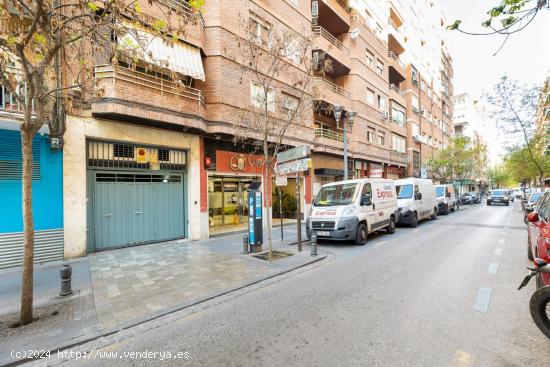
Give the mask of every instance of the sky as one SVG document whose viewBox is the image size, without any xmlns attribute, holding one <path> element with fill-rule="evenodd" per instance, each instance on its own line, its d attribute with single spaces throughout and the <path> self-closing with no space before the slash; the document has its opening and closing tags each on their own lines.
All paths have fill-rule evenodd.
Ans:
<svg viewBox="0 0 550 367">
<path fill-rule="evenodd" d="M 545 9 L 539 13 L 533 22 L 522 31 L 510 36 L 503 49 L 494 56 L 504 38 L 498 35 L 488 36 L 472 36 L 463 34 L 457 31 L 449 31 L 449 50 L 453 58 L 454 78 L 454 95 L 466 92 L 475 100 L 479 98 L 484 90 L 490 90 L 503 74 L 507 74 L 510 78 L 519 80 L 520 82 L 541 85 L 545 76 L 550 69 L 550 10 Z M 488 31 L 479 25 L 489 17 L 485 13 L 492 7 L 500 3 L 500 0 L 440 0 L 450 24 L 456 19 L 462 19 L 461 29 L 473 32 Z"/>
</svg>

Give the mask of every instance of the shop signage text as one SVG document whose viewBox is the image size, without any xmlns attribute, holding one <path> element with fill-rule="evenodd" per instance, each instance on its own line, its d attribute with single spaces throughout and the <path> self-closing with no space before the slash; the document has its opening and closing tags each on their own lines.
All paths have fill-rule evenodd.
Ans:
<svg viewBox="0 0 550 367">
<path fill-rule="evenodd" d="M 311 166 L 311 160 L 312 159 L 308 158 L 301 159 L 292 161 L 284 163 L 278 163 L 275 167 L 275 172 L 279 175 L 283 175 L 303 171 L 307 171 Z"/>
<path fill-rule="evenodd" d="M 311 148 L 308 146 L 300 146 L 280 152 L 277 155 L 277 162 L 281 163 L 300 159 L 309 157 L 311 154 Z"/>
</svg>

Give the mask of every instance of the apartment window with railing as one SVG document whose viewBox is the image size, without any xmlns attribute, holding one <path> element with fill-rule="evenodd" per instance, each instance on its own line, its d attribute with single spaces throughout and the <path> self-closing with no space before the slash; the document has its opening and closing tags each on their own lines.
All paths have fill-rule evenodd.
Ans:
<svg viewBox="0 0 550 367">
<path fill-rule="evenodd" d="M 426 83 L 422 78 L 420 81 L 420 89 L 424 92 L 426 92 Z"/>
<path fill-rule="evenodd" d="M 402 111 L 395 108 L 392 108 L 392 121 L 393 121 L 399 124 L 403 124 L 405 121 L 405 113 Z"/>
<path fill-rule="evenodd" d="M 251 103 L 254 107 L 262 109 L 266 107 L 267 102 L 267 110 L 271 112 L 275 112 L 275 92 L 272 87 L 268 88 L 266 92 L 264 87 L 261 83 L 257 82 L 251 82 Z"/>
<path fill-rule="evenodd" d="M 376 67 L 377 73 L 382 76 L 384 75 L 384 65 L 382 61 L 378 59 L 377 58 Z"/>
<path fill-rule="evenodd" d="M 296 40 L 289 40 L 285 46 L 285 57 L 290 60 L 296 64 L 300 64 L 301 62 L 301 47 L 298 41 Z"/>
<path fill-rule="evenodd" d="M 367 103 L 374 106 L 375 104 L 375 92 L 373 90 L 369 89 L 367 89 Z"/>
<path fill-rule="evenodd" d="M 411 67 L 411 79 L 413 84 L 418 85 L 418 81 L 419 75 L 418 77 L 418 72 L 415 67 Z"/>
<path fill-rule="evenodd" d="M 366 58 L 367 65 L 368 65 L 372 68 L 374 68 L 374 62 L 375 58 L 373 53 L 370 50 L 366 49 L 366 54 L 365 52 Z"/>
<path fill-rule="evenodd" d="M 418 124 L 414 123 L 412 123 L 412 135 L 413 137 L 416 136 L 420 135 L 420 129 Z"/>
<path fill-rule="evenodd" d="M 383 146 L 384 144 L 385 146 L 385 133 L 383 132 L 378 132 L 378 144 Z"/>
<path fill-rule="evenodd" d="M 375 129 L 369 127 L 368 129 L 367 127 L 367 141 L 371 143 L 374 142 L 375 130 Z"/>
<path fill-rule="evenodd" d="M 253 12 L 250 12 L 249 23 L 249 33 L 251 37 L 259 45 L 265 46 L 270 48 L 272 45 L 272 25 Z"/>
<path fill-rule="evenodd" d="M 406 142 L 405 138 L 402 137 L 394 134 L 393 136 L 392 134 L 392 149 L 400 153 L 405 153 L 406 151 Z"/>
<path fill-rule="evenodd" d="M 282 92 L 282 96 L 281 101 L 281 106 L 283 114 L 289 117 L 291 117 L 293 113 L 297 110 L 299 103 L 299 99 L 296 97 L 287 93 Z"/>
<path fill-rule="evenodd" d="M 380 111 L 386 111 L 387 102 L 385 97 L 380 95 L 378 97 L 378 107 Z"/>
<path fill-rule="evenodd" d="M 411 99 L 412 110 L 416 113 L 420 112 L 419 111 L 419 98 L 414 95 L 413 94 Z"/>
</svg>

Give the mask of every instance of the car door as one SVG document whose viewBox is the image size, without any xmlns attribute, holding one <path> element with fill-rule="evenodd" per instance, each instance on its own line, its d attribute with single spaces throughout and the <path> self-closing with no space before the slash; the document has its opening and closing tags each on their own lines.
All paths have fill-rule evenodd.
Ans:
<svg viewBox="0 0 550 367">
<path fill-rule="evenodd" d="M 426 209 L 424 204 L 426 201 L 424 197 L 424 195 L 421 191 L 419 185 L 415 184 L 414 187 L 414 193 L 413 197 L 415 201 L 416 205 L 417 211 L 419 215 L 418 219 L 422 219 L 425 217 L 426 213 Z M 417 199 L 419 193 L 421 195 L 420 199 Z"/>
<path fill-rule="evenodd" d="M 362 205 L 361 210 L 363 217 L 366 218 L 368 230 L 370 232 L 374 230 L 376 221 L 375 214 L 375 206 L 376 208 L 375 200 L 372 195 L 372 188 L 371 183 L 364 183 L 361 194 L 361 202 L 366 195 L 370 195 L 371 201 L 371 205 Z"/>
</svg>

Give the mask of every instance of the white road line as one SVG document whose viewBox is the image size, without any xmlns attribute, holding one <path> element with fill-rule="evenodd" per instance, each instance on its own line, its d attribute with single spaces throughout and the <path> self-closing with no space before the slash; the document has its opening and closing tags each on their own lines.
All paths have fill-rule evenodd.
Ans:
<svg viewBox="0 0 550 367">
<path fill-rule="evenodd" d="M 419 231 L 421 229 L 417 228 L 413 230 L 412 233 L 415 233 Z"/>
<path fill-rule="evenodd" d="M 489 305 L 492 291 L 492 288 L 482 287 L 479 290 L 473 306 L 472 309 L 475 311 L 486 313 L 488 310 Z"/>
<path fill-rule="evenodd" d="M 503 249 L 501 248 L 497 248 L 494 253 L 495 253 L 495 255 L 501 256 L 503 253 Z"/>
<path fill-rule="evenodd" d="M 498 243 L 501 244 L 505 244 L 506 240 L 507 239 L 502 238 L 500 239 L 499 239 Z"/>
<path fill-rule="evenodd" d="M 382 241 L 378 242 L 373 245 L 372 247 L 376 247 L 383 244 L 389 242 L 385 240 Z"/>
<path fill-rule="evenodd" d="M 500 263 L 491 262 L 487 271 L 487 273 L 492 274 L 496 274 L 498 272 L 499 264 Z"/>
</svg>

